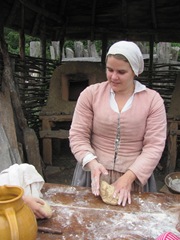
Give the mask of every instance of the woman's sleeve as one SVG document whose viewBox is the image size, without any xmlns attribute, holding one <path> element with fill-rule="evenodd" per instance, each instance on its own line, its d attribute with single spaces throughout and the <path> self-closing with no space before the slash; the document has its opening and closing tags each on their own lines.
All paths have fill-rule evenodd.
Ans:
<svg viewBox="0 0 180 240">
<path fill-rule="evenodd" d="M 70 129 L 69 134 L 70 147 L 72 152 L 77 160 L 77 161 L 82 163 L 83 158 L 89 153 L 91 153 L 95 155 L 95 153 L 92 147 L 91 146 L 91 133 L 92 129 L 93 113 L 93 95 L 91 89 L 91 87 L 87 87 L 84 91 L 82 91 L 78 99 L 75 109 Z"/>
<path fill-rule="evenodd" d="M 160 160 L 165 146 L 167 131 L 167 121 L 166 112 L 163 99 L 161 97 L 157 92 L 151 104 L 149 115 L 147 119 L 146 131 L 145 132 L 144 136 L 142 153 L 138 156 L 136 160 L 131 166 L 129 169 L 133 171 L 136 175 L 139 181 L 144 185 L 145 185 L 147 181 L 152 174 L 153 172 Z"/>
</svg>

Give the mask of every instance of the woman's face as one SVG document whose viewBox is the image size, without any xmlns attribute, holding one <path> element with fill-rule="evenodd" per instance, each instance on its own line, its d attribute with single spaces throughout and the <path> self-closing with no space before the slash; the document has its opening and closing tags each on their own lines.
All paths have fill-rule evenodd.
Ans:
<svg viewBox="0 0 180 240">
<path fill-rule="evenodd" d="M 125 91 L 131 88 L 134 83 L 133 82 L 135 75 L 129 63 L 123 60 L 115 58 L 114 56 L 109 56 L 107 57 L 106 66 L 106 73 L 107 79 L 109 82 L 113 91 L 116 93 Z"/>
</svg>

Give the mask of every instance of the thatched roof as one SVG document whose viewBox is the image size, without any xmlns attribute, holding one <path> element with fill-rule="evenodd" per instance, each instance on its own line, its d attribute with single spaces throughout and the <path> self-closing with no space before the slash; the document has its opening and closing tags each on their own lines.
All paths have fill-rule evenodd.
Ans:
<svg viewBox="0 0 180 240">
<path fill-rule="evenodd" d="M 173 42 L 180 42 L 180 0 L 37 0 L 7 0 L 3 2 L 3 18 L 5 26 L 16 30 L 23 29 L 26 34 L 39 37 L 45 34 L 48 39 L 55 41 L 63 39 L 81 40 L 82 39 L 96 40 L 111 39 L 130 39 L 136 41 L 148 41 L 151 39 L 156 42 L 162 41 Z"/>
</svg>

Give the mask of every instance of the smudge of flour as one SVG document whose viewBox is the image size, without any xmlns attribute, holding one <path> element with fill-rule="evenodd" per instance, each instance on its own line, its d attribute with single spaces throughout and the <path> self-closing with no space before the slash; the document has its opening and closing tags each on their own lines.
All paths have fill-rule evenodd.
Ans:
<svg viewBox="0 0 180 240">
<path fill-rule="evenodd" d="M 64 193 L 73 194 L 77 193 L 77 189 L 75 187 L 71 186 L 67 188 L 60 187 L 56 188 L 58 187 L 53 188 L 49 188 L 44 194 L 45 196 L 47 195 L 51 195 L 59 193 L 63 193 L 64 195 Z"/>
<path fill-rule="evenodd" d="M 128 239 L 135 240 L 139 239 L 150 240 L 155 239 L 164 232 L 172 232 L 180 237 L 180 233 L 175 229 L 178 222 L 178 211 L 173 211 L 167 210 L 171 203 L 167 203 L 166 210 L 162 203 L 154 203 L 152 199 L 148 201 L 142 197 L 138 197 L 136 201 L 139 207 L 139 211 L 126 212 L 124 207 L 122 210 L 116 210 L 111 208 L 107 205 L 103 208 L 93 208 L 89 207 L 89 202 L 82 197 L 90 191 L 88 190 L 82 193 L 79 198 L 76 198 L 76 203 L 73 202 L 68 205 L 63 203 L 58 197 L 58 201 L 53 201 L 50 199 L 60 193 L 65 194 L 71 194 L 79 196 L 76 187 L 60 188 L 49 188 L 44 194 L 47 198 L 49 203 L 53 208 L 56 213 L 54 217 L 53 221 L 58 222 L 61 229 L 65 232 L 71 233 L 74 231 L 72 239 L 91 239 L 96 240 Z M 71 239 L 69 234 L 68 240 Z M 75 231 L 78 230 L 78 233 Z"/>
<path fill-rule="evenodd" d="M 124 213 L 118 211 L 112 215 L 110 209 L 109 211 L 101 209 L 94 210 L 82 208 L 64 207 L 60 207 L 56 210 L 57 212 L 56 221 L 60 222 L 62 228 L 66 228 L 75 224 L 77 229 L 82 228 L 82 231 L 86 232 L 86 239 L 92 239 L 96 240 L 107 239 L 119 239 L 127 236 L 127 232 L 131 236 L 135 236 L 142 237 L 136 239 L 156 239 L 160 235 L 165 232 L 170 231 L 176 234 L 180 237 L 179 233 L 175 227 L 178 221 L 178 217 L 176 213 L 170 213 L 165 211 L 161 212 L 154 213 L 142 212 L 122 212 Z M 128 239 L 133 239 L 132 237 Z"/>
</svg>

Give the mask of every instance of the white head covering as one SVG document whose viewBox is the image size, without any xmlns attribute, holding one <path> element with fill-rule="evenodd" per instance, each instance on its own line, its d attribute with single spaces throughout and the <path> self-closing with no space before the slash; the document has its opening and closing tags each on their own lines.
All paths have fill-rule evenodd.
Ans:
<svg viewBox="0 0 180 240">
<path fill-rule="evenodd" d="M 144 68 L 144 62 L 142 54 L 139 48 L 135 43 L 128 41 L 121 41 L 114 43 L 109 49 L 107 55 L 107 56 L 110 54 L 121 54 L 126 57 L 134 72 L 136 76 L 137 76 L 143 72 Z"/>
</svg>

